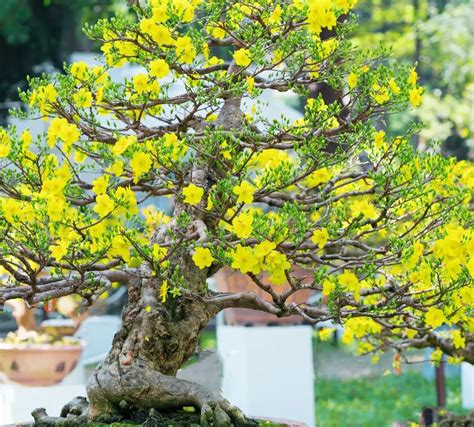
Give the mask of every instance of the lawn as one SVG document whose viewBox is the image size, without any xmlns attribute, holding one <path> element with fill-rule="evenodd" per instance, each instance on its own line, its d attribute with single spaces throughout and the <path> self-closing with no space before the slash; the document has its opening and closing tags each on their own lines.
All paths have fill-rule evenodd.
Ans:
<svg viewBox="0 0 474 427">
<path fill-rule="evenodd" d="M 351 426 L 376 427 L 391 426 L 394 420 L 405 421 L 418 421 L 418 415 L 423 406 L 433 406 L 436 401 L 434 381 L 425 379 L 420 372 L 407 371 L 399 375 L 391 375 L 351 379 L 323 378 L 317 379 L 315 386 L 316 400 L 316 415 L 318 425 L 326 427 L 349 425 Z M 464 413 L 461 406 L 460 385 L 460 378 L 448 378 L 447 383 L 447 409 L 456 413 Z"/>
<path fill-rule="evenodd" d="M 424 406 L 435 406 L 436 400 L 434 380 L 427 380 L 421 373 L 421 364 L 409 365 L 402 365 L 402 375 L 394 375 L 392 368 L 392 353 L 383 354 L 378 364 L 372 365 L 369 357 L 354 356 L 347 347 L 327 342 L 320 342 L 315 336 L 313 344 L 316 380 L 315 385 L 317 425 L 324 427 L 348 426 L 378 427 L 391 426 L 394 421 L 418 421 L 418 415 Z M 447 410 L 457 413 L 467 413 L 461 406 L 460 381 L 459 377 L 447 378 Z M 212 351 L 216 346 L 215 332 L 206 330 L 201 333 L 201 349 Z M 410 354 L 422 357 L 422 352 L 413 352 Z"/>
</svg>

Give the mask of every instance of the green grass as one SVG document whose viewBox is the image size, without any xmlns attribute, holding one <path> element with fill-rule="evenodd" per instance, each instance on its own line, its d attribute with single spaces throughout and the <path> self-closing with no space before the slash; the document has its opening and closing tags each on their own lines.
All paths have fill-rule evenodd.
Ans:
<svg viewBox="0 0 474 427">
<path fill-rule="evenodd" d="M 418 416 L 424 406 L 436 406 L 435 384 L 433 380 L 426 380 L 420 372 L 416 371 L 414 366 L 404 367 L 401 375 L 381 375 L 386 370 L 392 371 L 392 354 L 388 353 L 382 356 L 378 365 L 371 365 L 369 357 L 355 357 L 348 348 L 342 345 L 335 346 L 333 342 L 320 342 L 315 334 L 313 340 L 313 349 L 316 361 L 316 381 L 315 385 L 317 425 L 323 427 L 380 427 L 391 426 L 394 421 L 418 421 Z M 447 378 L 447 409 L 458 414 L 467 413 L 461 407 L 460 378 Z M 216 345 L 216 334 L 211 331 L 201 331 L 200 344 L 202 350 L 213 350 Z M 361 369 L 370 369 L 371 375 L 359 378 L 342 379 L 341 367 L 349 369 L 351 376 L 357 377 Z"/>
<path fill-rule="evenodd" d="M 391 426 L 394 420 L 405 421 L 418 421 L 418 415 L 424 406 L 434 406 L 436 402 L 434 381 L 425 379 L 419 372 L 406 372 L 399 376 L 393 375 L 345 380 L 340 380 L 333 378 L 317 379 L 315 384 L 316 402 L 316 413 L 318 425 L 326 427 L 338 427 L 344 425 L 370 427 L 376 427 Z M 458 414 L 465 413 L 461 407 L 460 384 L 459 378 L 448 378 L 447 383 L 447 409 Z"/>
<path fill-rule="evenodd" d="M 199 341 L 200 348 L 203 350 L 213 350 L 216 348 L 217 344 L 216 334 L 214 331 L 210 330 L 202 330 L 200 334 Z"/>
</svg>

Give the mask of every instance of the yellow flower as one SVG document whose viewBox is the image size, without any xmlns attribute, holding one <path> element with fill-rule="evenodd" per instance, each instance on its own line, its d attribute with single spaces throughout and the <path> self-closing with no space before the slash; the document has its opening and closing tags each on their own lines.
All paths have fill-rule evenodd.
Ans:
<svg viewBox="0 0 474 427">
<path fill-rule="evenodd" d="M 253 270 L 257 265 L 258 261 L 253 252 L 251 248 L 247 247 L 244 247 L 239 244 L 236 248 L 231 254 L 232 262 L 231 267 L 238 270 L 243 273 L 247 273 Z"/>
<path fill-rule="evenodd" d="M 340 285 L 346 288 L 347 290 L 352 291 L 357 290 L 359 287 L 359 280 L 355 274 L 352 271 L 348 270 L 344 270 L 344 272 L 338 276 L 337 275 L 337 279 Z"/>
<path fill-rule="evenodd" d="M 375 84 L 373 87 L 373 91 L 372 96 L 377 103 L 379 104 L 383 104 L 389 101 L 390 97 L 388 91 L 386 87 L 380 87 L 379 85 Z"/>
<path fill-rule="evenodd" d="M 168 253 L 168 249 L 161 246 L 155 243 L 152 248 L 152 256 L 154 260 L 159 261 L 166 257 L 167 253 Z"/>
<path fill-rule="evenodd" d="M 224 39 L 226 35 L 226 31 L 223 28 L 216 26 L 213 27 L 209 26 L 205 28 L 207 29 L 206 30 L 213 38 L 220 39 Z"/>
<path fill-rule="evenodd" d="M 148 84 L 148 75 L 141 73 L 142 74 L 138 74 L 133 77 L 133 82 L 135 91 L 140 94 L 146 91 Z"/>
<path fill-rule="evenodd" d="M 464 304 L 474 306 L 474 288 L 470 288 L 466 287 L 464 288 L 463 288 L 459 291 L 459 295 L 462 300 Z"/>
<path fill-rule="evenodd" d="M 264 268 L 268 270 L 271 274 L 269 278 L 272 284 L 279 285 L 284 284 L 287 280 L 285 272 L 287 270 L 291 267 L 291 265 L 284 254 L 274 250 L 273 250 L 266 256 L 265 261 Z"/>
<path fill-rule="evenodd" d="M 45 101 L 52 103 L 56 100 L 57 96 L 57 92 L 55 88 L 52 84 L 48 84 L 47 86 L 43 87 L 42 88 L 42 97 L 43 95 Z"/>
<path fill-rule="evenodd" d="M 254 247 L 254 253 L 257 258 L 258 258 L 259 262 L 263 261 L 264 258 L 272 251 L 276 248 L 276 244 L 273 242 L 267 241 L 263 241 Z"/>
<path fill-rule="evenodd" d="M 441 349 L 437 347 L 432 353 L 431 356 L 431 362 L 435 363 L 433 364 L 437 364 L 442 361 L 443 353 Z"/>
<path fill-rule="evenodd" d="M 195 252 L 192 258 L 196 266 L 202 269 L 207 268 L 205 267 L 210 267 L 212 263 L 215 259 L 211 254 L 210 250 L 208 248 L 198 247 L 196 249 L 195 247 Z"/>
<path fill-rule="evenodd" d="M 232 222 L 233 232 L 240 238 L 248 238 L 251 234 L 253 230 L 252 221 L 253 223 L 253 214 L 250 212 L 245 212 L 235 217 Z"/>
<path fill-rule="evenodd" d="M 268 19 L 268 23 L 272 25 L 275 24 L 279 24 L 279 23 L 281 19 L 282 9 L 280 5 L 277 5 Z"/>
<path fill-rule="evenodd" d="M 130 136 L 121 136 L 117 141 L 112 148 L 112 153 L 116 156 L 118 156 L 125 152 L 129 146 L 137 142 L 137 138 L 133 135 L 128 135 Z"/>
<path fill-rule="evenodd" d="M 280 63 L 282 59 L 282 55 L 281 51 L 277 50 L 274 52 L 273 53 L 272 64 L 274 64 L 275 65 Z"/>
<path fill-rule="evenodd" d="M 132 169 L 134 177 L 133 182 L 137 183 L 142 175 L 147 173 L 151 169 L 152 161 L 150 155 L 146 153 L 142 152 L 134 152 L 131 162 L 130 160 L 130 165 Z"/>
<path fill-rule="evenodd" d="M 73 100 L 76 106 L 80 108 L 90 108 L 92 105 L 92 96 L 91 92 L 84 88 L 80 88 L 77 93 L 73 95 Z"/>
<path fill-rule="evenodd" d="M 400 93 L 400 88 L 397 84 L 394 78 L 391 78 L 388 82 L 389 87 L 393 94 L 396 95 Z"/>
<path fill-rule="evenodd" d="M 460 330 L 451 330 L 450 332 L 454 347 L 457 349 L 464 348 L 466 345 L 465 339 L 462 335 Z"/>
<path fill-rule="evenodd" d="M 23 131 L 20 137 L 21 143 L 22 141 L 22 146 L 25 150 L 28 148 L 32 141 L 32 137 L 30 131 L 29 133 L 29 129 L 25 129 L 27 130 Z"/>
<path fill-rule="evenodd" d="M 331 29 L 337 24 L 337 20 L 333 6 L 333 2 L 326 0 L 320 0 L 318 1 L 308 2 L 309 7 L 308 12 L 308 27 L 310 31 L 316 34 L 320 33 L 322 28 L 326 28 Z"/>
<path fill-rule="evenodd" d="M 239 186 L 234 186 L 233 189 L 234 194 L 238 195 L 237 203 L 242 203 L 249 204 L 253 202 L 253 192 L 255 191 L 255 187 L 252 185 L 247 181 L 243 181 Z"/>
<path fill-rule="evenodd" d="M 121 257 L 124 261 L 129 262 L 131 257 L 130 254 L 130 244 L 128 240 L 124 237 L 120 235 L 117 235 L 112 238 L 111 245 L 109 252 L 109 255 L 115 257 Z"/>
<path fill-rule="evenodd" d="M 375 135 L 374 140 L 375 147 L 378 149 L 382 148 L 384 142 L 385 136 L 386 135 L 384 131 L 380 130 L 382 131 L 378 131 Z"/>
<path fill-rule="evenodd" d="M 153 19 L 143 19 L 140 23 L 140 27 L 141 31 L 147 34 L 159 45 L 168 45 L 172 44 L 173 39 L 171 33 L 169 29 L 163 25 L 157 25 Z"/>
<path fill-rule="evenodd" d="M 165 77 L 169 74 L 170 70 L 169 66 L 166 61 L 162 59 L 158 59 L 153 61 L 150 63 L 150 76 L 158 78 L 162 78 Z"/>
<path fill-rule="evenodd" d="M 246 80 L 247 86 L 247 90 L 249 94 L 252 94 L 254 92 L 255 84 L 255 79 L 252 77 L 247 77 Z"/>
<path fill-rule="evenodd" d="M 361 215 L 366 218 L 373 220 L 377 218 L 379 214 L 373 204 L 372 204 L 366 199 L 368 198 L 364 198 L 360 200 L 353 201 L 351 205 L 351 212 L 353 219 Z"/>
<path fill-rule="evenodd" d="M 418 75 L 414 67 L 410 70 L 410 74 L 408 78 L 408 82 L 411 86 L 415 86 L 417 82 L 418 78 Z"/>
<path fill-rule="evenodd" d="M 421 87 L 415 87 L 410 90 L 409 95 L 410 102 L 414 108 L 417 108 L 422 102 L 422 98 L 423 88 Z"/>
<path fill-rule="evenodd" d="M 426 313 L 425 316 L 425 324 L 433 328 L 436 328 L 440 326 L 444 323 L 445 323 L 447 319 L 446 318 L 443 311 L 435 307 L 430 307 Z"/>
<path fill-rule="evenodd" d="M 357 85 L 358 78 L 356 74 L 353 72 L 352 71 L 349 75 L 347 80 L 349 88 L 352 89 Z"/>
<path fill-rule="evenodd" d="M 335 331 L 335 329 L 333 328 L 321 328 L 319 331 L 319 337 L 321 340 L 322 341 L 327 341 L 331 338 Z"/>
<path fill-rule="evenodd" d="M 331 178 L 331 174 L 327 168 L 322 168 L 310 174 L 306 180 L 307 185 L 311 188 L 319 185 L 326 182 Z"/>
<path fill-rule="evenodd" d="M 346 13 L 355 6 L 358 0 L 335 0 L 335 3 L 339 9 L 340 7 L 344 13 Z"/>
<path fill-rule="evenodd" d="M 9 137 L 7 133 L 4 129 L 0 129 L 0 158 L 2 158 L 7 157 L 10 151 L 11 147 L 11 142 Z"/>
<path fill-rule="evenodd" d="M 74 156 L 74 161 L 78 163 L 82 163 L 85 161 L 87 157 L 86 153 L 85 153 L 81 151 L 75 151 Z"/>
<path fill-rule="evenodd" d="M 98 195 L 106 193 L 107 188 L 109 183 L 109 178 L 106 174 L 97 178 L 92 182 L 93 186 L 92 191 L 96 194 Z"/>
<path fill-rule="evenodd" d="M 315 244 L 321 249 L 325 246 L 328 240 L 329 235 L 327 229 L 325 228 L 321 228 L 323 229 L 315 230 L 312 235 L 311 240 L 314 244 Z"/>
<path fill-rule="evenodd" d="M 120 160 L 118 160 L 114 162 L 110 168 L 111 172 L 118 177 L 122 175 L 124 171 L 124 162 Z"/>
<path fill-rule="evenodd" d="M 204 190 L 202 187 L 194 185 L 195 184 L 191 184 L 184 188 L 183 189 L 182 193 L 184 197 L 184 202 L 193 206 L 199 204 L 204 194 Z"/>
<path fill-rule="evenodd" d="M 174 43 L 176 47 L 176 55 L 179 60 L 185 63 L 190 64 L 194 59 L 196 55 L 196 52 L 193 46 L 191 38 L 188 36 L 184 36 L 178 38 Z"/>
<path fill-rule="evenodd" d="M 81 62 L 76 62 L 71 65 L 70 72 L 76 79 L 85 79 L 89 70 L 89 67 L 87 63 L 83 61 L 79 61 Z"/>
<path fill-rule="evenodd" d="M 97 213 L 102 217 L 106 216 L 107 215 L 111 212 L 112 212 L 115 206 L 115 204 L 113 200 L 106 194 L 102 194 L 97 196 L 96 200 L 96 204 L 93 209 L 96 213 Z"/>
<path fill-rule="evenodd" d="M 68 126 L 68 123 L 66 119 L 62 118 L 57 118 L 57 117 L 52 120 L 47 132 L 47 141 L 50 148 L 53 148 L 56 142 L 63 127 Z"/>
<path fill-rule="evenodd" d="M 167 280 L 164 280 L 161 285 L 160 288 L 160 292 L 161 302 L 164 303 L 165 303 L 167 299 L 168 289 L 168 284 Z"/>
<path fill-rule="evenodd" d="M 122 202 L 124 206 L 121 207 L 121 211 L 126 214 L 124 216 L 138 214 L 138 208 L 137 201 L 135 196 L 135 192 L 129 187 L 118 187 L 115 192 L 115 197 Z"/>
<path fill-rule="evenodd" d="M 249 55 L 249 51 L 246 49 L 241 48 L 235 52 L 234 52 L 233 56 L 237 65 L 240 66 L 247 67 L 251 62 L 250 56 Z"/>
<path fill-rule="evenodd" d="M 328 296 L 334 291 L 336 287 L 335 283 L 328 279 L 325 279 L 322 284 L 322 292 L 323 296 Z"/>
<path fill-rule="evenodd" d="M 61 242 L 61 243 L 57 245 L 53 245 L 49 247 L 50 253 L 51 251 L 51 256 L 58 262 L 62 260 L 65 255 L 66 255 L 68 250 L 69 242 Z"/>
<path fill-rule="evenodd" d="M 78 128 L 75 124 L 69 124 L 65 123 L 61 128 L 58 136 L 65 144 L 70 145 L 78 141 L 80 136 L 80 132 Z"/>
<path fill-rule="evenodd" d="M 165 215 L 162 211 L 158 211 L 154 205 L 149 205 L 149 206 L 142 208 L 141 211 L 145 218 L 146 225 L 151 229 L 155 228 L 163 224 L 169 223 L 171 219 L 169 216 Z"/>
</svg>

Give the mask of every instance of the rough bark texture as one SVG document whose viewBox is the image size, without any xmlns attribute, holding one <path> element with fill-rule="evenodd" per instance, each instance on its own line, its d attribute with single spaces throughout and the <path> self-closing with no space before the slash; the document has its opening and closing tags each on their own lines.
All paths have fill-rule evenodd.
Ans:
<svg viewBox="0 0 474 427">
<path fill-rule="evenodd" d="M 61 419 L 49 418 L 44 410 L 39 409 L 33 414 L 38 424 L 49 425 L 64 425 L 65 416 L 73 424 L 82 424 L 84 419 L 99 420 L 105 416 L 111 421 L 123 418 L 130 419 L 132 413 L 146 410 L 181 408 L 185 406 L 193 406 L 201 410 L 201 425 L 212 424 L 218 426 L 243 425 L 255 425 L 239 409 L 232 406 L 226 400 L 197 384 L 174 377 L 178 370 L 196 350 L 200 330 L 216 315 L 220 308 L 205 303 L 196 298 L 189 298 L 185 295 L 162 302 L 160 298 L 161 281 L 157 278 L 149 279 L 154 274 L 144 265 L 140 274 L 129 283 L 128 302 L 122 313 L 122 327 L 114 338 L 112 348 L 107 357 L 97 368 L 87 384 L 89 406 L 72 404 L 64 410 Z M 178 270 L 185 283 L 185 287 L 195 295 L 206 296 L 207 290 L 206 280 L 209 273 L 206 269 L 200 270 L 194 263 L 188 249 L 180 248 L 169 258 L 173 271 Z M 243 115 L 240 109 L 240 99 L 230 99 L 225 101 L 216 124 L 226 129 L 233 129 L 241 126 Z M 190 181 L 207 189 L 213 184 L 213 175 L 220 171 L 211 170 L 207 164 L 198 160 L 190 172 Z M 183 211 L 188 211 L 195 220 L 191 225 L 199 241 L 206 240 L 206 228 L 214 225 L 204 223 L 199 211 L 189 212 L 190 207 L 177 200 L 173 213 L 174 219 Z M 175 231 L 178 224 L 173 220 L 154 232 L 153 243 L 163 244 L 170 241 L 171 231 Z"/>
<path fill-rule="evenodd" d="M 151 409 L 179 409 L 185 406 L 193 406 L 201 411 L 201 423 L 217 425 L 252 425 L 240 410 L 232 406 L 228 402 L 197 384 L 176 378 L 175 375 L 184 362 L 195 352 L 200 331 L 216 313 L 202 302 L 183 297 L 170 299 L 165 304 L 160 301 L 159 293 L 161 284 L 158 280 L 137 279 L 129 285 L 129 300 L 123 311 L 122 317 L 123 325 L 119 332 L 115 335 L 112 348 L 107 357 L 98 367 L 90 379 L 87 387 L 89 406 L 68 405 L 75 410 L 64 409 L 61 419 L 48 417 L 44 410 L 36 410 L 34 416 L 39 425 L 62 425 L 66 422 L 80 425 L 85 420 L 107 420 L 132 419 L 135 412 Z M 191 280 L 189 287 L 205 289 L 205 275 L 189 263 L 190 255 L 182 254 L 176 268 L 188 268 L 182 270 L 184 275 Z"/>
<path fill-rule="evenodd" d="M 160 285 L 157 281 L 147 280 L 139 280 L 129 286 L 129 301 L 123 312 L 123 326 L 114 339 L 112 349 L 106 359 L 97 370 L 89 382 L 88 391 L 91 402 L 91 415 L 96 415 L 113 408 L 121 402 L 140 402 L 140 406 L 160 408 L 169 407 L 174 401 L 176 406 L 191 405 L 197 403 L 188 384 L 184 384 L 173 377 L 182 365 L 195 351 L 199 332 L 209 321 L 211 313 L 207 313 L 202 305 L 194 301 L 172 300 L 163 305 L 159 300 Z"/>
</svg>

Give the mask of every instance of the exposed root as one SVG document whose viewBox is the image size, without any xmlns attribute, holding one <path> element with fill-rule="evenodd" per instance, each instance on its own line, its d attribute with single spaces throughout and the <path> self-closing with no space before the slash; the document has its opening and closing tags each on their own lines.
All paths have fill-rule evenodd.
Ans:
<svg viewBox="0 0 474 427">
<path fill-rule="evenodd" d="M 50 417 L 44 408 L 35 409 L 32 413 L 32 415 L 35 421 L 35 425 L 40 426 L 66 426 L 70 427 L 81 426 L 88 422 L 89 414 L 89 405 L 87 399 L 84 397 L 77 397 L 64 406 L 61 411 L 60 417 Z"/>
<path fill-rule="evenodd" d="M 247 418 L 243 412 L 238 408 L 232 405 L 227 400 L 220 398 L 207 400 L 201 407 L 201 416 L 200 420 L 202 426 L 207 426 L 211 425 L 218 426 L 257 426 L 258 423 Z"/>
<path fill-rule="evenodd" d="M 87 387 L 91 405 L 89 413 L 91 419 L 96 420 L 105 414 L 128 416 L 135 411 L 154 409 L 161 411 L 180 410 L 186 406 L 194 406 L 200 413 L 201 425 L 206 426 L 210 425 L 222 427 L 239 426 L 254 426 L 258 424 L 247 418 L 244 413 L 217 394 L 210 392 L 198 384 L 162 374 L 150 368 L 147 362 L 136 360 L 130 365 L 125 367 L 114 363 L 107 365 L 107 369 L 98 369 L 91 379 Z"/>
<path fill-rule="evenodd" d="M 201 426 L 208 426 L 229 427 L 233 426 L 244 427 L 257 426 L 258 423 L 245 417 L 242 411 L 237 408 L 224 399 L 218 397 L 211 399 L 207 399 L 202 402 L 201 413 L 192 416 L 193 424 L 199 422 Z M 64 406 L 59 417 L 53 417 L 49 416 L 44 408 L 35 409 L 32 413 L 36 426 L 50 427 L 63 426 L 72 427 L 83 426 L 92 420 L 89 413 L 89 404 L 86 398 L 82 397 L 77 397 Z M 148 419 L 148 422 L 155 420 L 161 425 L 158 420 L 163 421 L 163 425 L 174 425 L 172 420 L 175 417 L 171 414 L 159 413 L 154 409 L 146 411 L 130 407 L 122 401 L 119 407 L 122 412 L 122 416 L 115 414 L 101 414 L 95 417 L 95 421 L 103 423 L 111 423 L 123 421 L 135 421 L 140 424 Z"/>
</svg>

